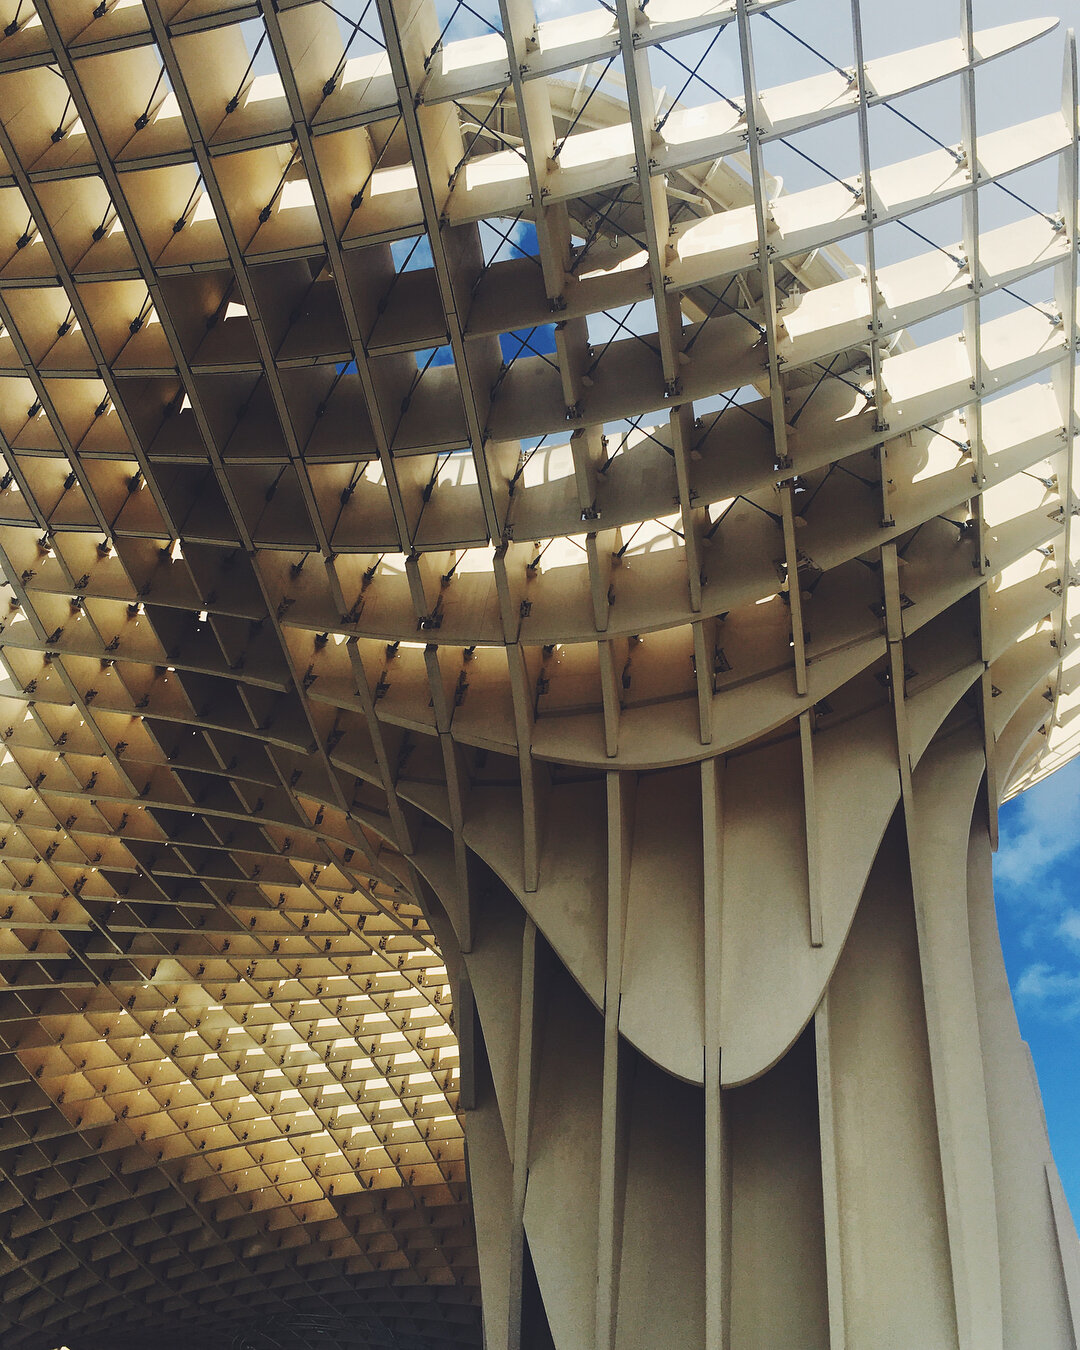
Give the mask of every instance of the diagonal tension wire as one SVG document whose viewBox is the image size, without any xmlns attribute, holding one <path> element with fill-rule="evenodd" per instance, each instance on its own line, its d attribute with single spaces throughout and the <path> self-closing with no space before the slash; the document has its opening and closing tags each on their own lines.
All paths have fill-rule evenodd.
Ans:
<svg viewBox="0 0 1080 1350">
<path fill-rule="evenodd" d="M 454 7 L 439 35 L 424 61 L 424 68 L 427 69 L 432 59 L 442 46 L 445 37 L 460 9 L 465 9 L 494 33 L 502 37 L 502 33 L 499 29 L 464 0 L 457 0 Z"/>
<path fill-rule="evenodd" d="M 393 277 L 385 292 L 377 303 L 377 313 L 381 316 L 385 311 L 392 295 L 402 275 L 406 273 L 410 262 L 421 243 L 427 239 L 426 233 L 418 234 L 400 266 L 396 267 Z M 340 371 L 337 378 L 340 378 Z"/>
<path fill-rule="evenodd" d="M 199 176 L 179 216 L 172 226 L 173 233 L 178 233 L 184 228 L 188 214 L 200 194 L 203 184 L 201 176 Z"/>
<path fill-rule="evenodd" d="M 489 122 L 500 107 L 509 87 L 505 85 L 485 116 L 482 122 L 478 124 L 462 155 L 449 176 L 449 185 L 453 186 L 461 169 L 469 158 L 478 139 L 488 128 Z"/>
<path fill-rule="evenodd" d="M 8 23 L 4 29 L 4 36 L 13 36 L 18 30 L 18 22 L 25 0 L 19 0 L 13 19 Z"/>
<path fill-rule="evenodd" d="M 391 438 L 391 444 L 396 437 L 402 421 L 411 404 L 412 396 L 441 348 L 433 347 L 430 351 L 424 364 L 414 376 L 407 392 L 401 402 L 400 413 Z"/>
<path fill-rule="evenodd" d="M 603 311 L 616 327 L 630 336 L 630 338 L 635 338 L 655 356 L 660 356 L 660 348 L 652 346 L 651 342 L 641 333 L 635 333 L 625 320 L 629 318 L 630 314 L 637 305 L 641 304 L 641 300 L 637 300 L 630 305 L 622 319 L 617 319 L 609 308 Z M 601 355 L 611 346 L 617 336 L 613 333 L 604 345 Z M 590 372 L 595 370 L 599 364 L 599 355 L 589 368 Z"/>
<path fill-rule="evenodd" d="M 805 520 L 817 496 L 829 481 L 833 473 L 840 465 L 840 461 L 834 461 L 829 466 L 819 482 L 812 490 L 806 502 L 800 505 L 800 513 Z M 867 482 L 860 478 L 859 482 Z"/>
<path fill-rule="evenodd" d="M 349 50 L 360 32 L 377 47 L 384 46 L 379 40 L 362 27 L 373 0 L 367 0 L 359 19 L 351 24 L 351 30 L 348 38 L 345 42 L 343 52 L 333 72 L 323 85 L 323 94 L 325 98 L 333 93 L 338 79 L 341 75 L 347 63 Z M 332 5 L 327 5 L 334 13 L 338 13 Z M 339 15 L 346 23 L 350 21 Z"/>
<path fill-rule="evenodd" d="M 638 341 L 655 355 L 659 355 L 659 350 L 642 335 L 635 332 L 624 322 L 639 302 L 632 302 L 621 319 L 609 310 L 601 311 L 615 324 L 615 329 L 606 341 L 600 351 L 595 357 L 585 373 L 589 377 L 596 370 L 608 349 L 621 330 Z"/>
<path fill-rule="evenodd" d="M 551 359 L 550 354 L 538 350 L 529 340 L 540 325 L 534 325 L 523 338 L 514 334 L 519 345 L 510 361 L 505 364 L 505 373 L 520 356 L 523 351 L 527 350 L 540 358 L 557 371 L 560 369 L 557 362 Z"/>
<path fill-rule="evenodd" d="M 541 449 L 551 433 L 547 433 L 526 453 L 520 453 L 519 458 L 520 462 L 516 471 L 508 483 L 509 495 L 513 495 L 517 483 L 521 477 L 535 453 Z"/>
<path fill-rule="evenodd" d="M 686 354 L 690 352 L 720 305 L 723 304 L 730 312 L 739 313 L 739 311 L 726 300 L 727 293 L 736 282 L 733 277 L 728 283 L 721 295 L 717 296 L 711 291 L 707 292 L 713 299 L 713 303 L 703 319 L 699 323 L 695 331 L 688 340 L 683 349 Z"/>
<path fill-rule="evenodd" d="M 584 260 L 600 233 L 600 227 L 606 217 L 597 210 L 595 223 L 579 248 L 570 266 L 570 272 L 575 273 L 580 263 Z M 611 210 L 619 204 L 628 184 L 624 183 L 618 190 L 615 196 L 608 198 L 608 205 Z"/>
<path fill-rule="evenodd" d="M 661 43 L 659 46 L 665 57 L 695 78 L 741 117 L 745 115 L 745 109 L 714 85 L 698 72 L 697 68 L 692 68 Z M 724 30 L 720 29 L 717 35 Z"/>
<path fill-rule="evenodd" d="M 260 528 L 261 524 L 275 497 L 282 479 L 290 465 L 287 463 L 282 465 L 271 483 L 264 491 L 264 504 L 259 514 L 254 527 L 256 531 Z M 213 471 L 208 469 L 207 480 Z M 195 500 L 198 501 L 198 495 Z"/>
<path fill-rule="evenodd" d="M 110 215 L 115 220 L 115 209 L 111 199 L 99 224 L 92 232 L 92 239 L 97 242 L 104 238 L 108 226 L 110 222 Z"/>
<path fill-rule="evenodd" d="M 928 245 L 933 249 L 940 252 L 954 262 L 961 271 L 969 265 L 965 259 L 940 245 L 911 225 L 904 218 L 898 218 L 896 223 Z"/>
<path fill-rule="evenodd" d="M 146 298 L 136 316 L 129 324 L 129 331 L 133 335 L 140 331 L 146 319 L 153 310 L 153 298 L 148 289 Z"/>
<path fill-rule="evenodd" d="M 622 227 L 616 222 L 612 220 L 609 214 L 598 207 L 593 207 L 597 215 L 604 221 L 612 226 L 616 233 L 624 235 L 638 245 L 641 249 L 647 249 L 648 245 L 631 232 Z M 608 205 L 616 204 L 613 202 Z"/>
<path fill-rule="evenodd" d="M 355 363 L 350 361 L 342 364 L 335 374 L 324 396 L 317 405 L 315 415 L 317 419 L 325 416 L 331 400 L 338 385 L 351 366 L 355 367 Z"/>
<path fill-rule="evenodd" d="M 264 27 L 263 32 L 258 41 L 234 94 L 228 101 L 225 108 L 226 115 L 232 114 L 239 106 L 239 101 L 258 56 L 267 38 L 267 32 Z"/>
<path fill-rule="evenodd" d="M 853 479 L 869 489 L 878 489 L 880 485 L 878 481 L 863 477 L 843 461 L 837 461 L 831 466 L 830 471 L 835 470 Z M 809 501 L 803 508 L 804 515 L 810 504 Z M 815 497 L 822 484 L 814 492 Z M 827 474 L 826 478 L 831 475 Z"/>
<path fill-rule="evenodd" d="M 861 395 L 868 404 L 875 402 L 875 395 L 862 387 L 861 385 L 850 379 L 844 374 L 835 371 L 830 373 L 831 378 L 838 380 L 853 390 Z M 816 361 L 811 363 L 819 369 L 825 369 L 821 362 Z"/>
<path fill-rule="evenodd" d="M 931 132 L 888 102 L 883 102 L 881 105 L 949 154 L 957 165 L 963 164 L 966 157 L 963 152 L 946 144 Z"/>
<path fill-rule="evenodd" d="M 742 495 L 741 499 L 747 503 L 747 505 L 761 512 L 776 525 L 782 527 L 783 519 L 780 513 L 771 511 L 757 502 L 750 496 Z"/>
<path fill-rule="evenodd" d="M 527 565 L 527 569 L 534 569 L 538 566 L 547 550 L 549 549 L 554 541 L 554 538 L 549 538 L 533 559 Z M 573 543 L 578 547 L 582 547 L 576 540 L 570 539 L 567 541 Z"/>
<path fill-rule="evenodd" d="M 946 144 L 932 133 L 888 102 L 883 102 L 882 106 L 899 117 L 909 125 L 947 152 L 959 166 L 967 159 L 963 152 Z M 1061 219 L 1040 210 L 997 179 L 992 185 L 998 188 L 1036 215 L 1040 216 L 1058 232 L 1064 228 L 1064 223 Z"/>
<path fill-rule="evenodd" d="M 709 527 L 705 532 L 703 538 L 706 540 L 711 540 L 728 514 L 739 502 L 744 499 L 741 494 L 733 498 L 715 520 L 710 521 Z"/>
<path fill-rule="evenodd" d="M 335 7 L 331 0 L 320 0 L 326 7 L 337 16 L 342 23 L 354 28 L 359 32 L 380 49 L 385 50 L 385 43 L 381 37 L 377 37 L 363 29 L 359 26 L 366 14 L 369 4 L 361 16 L 360 21 L 354 23 L 353 19 Z"/>
<path fill-rule="evenodd" d="M 149 123 L 150 114 L 153 104 L 165 75 L 165 68 L 163 64 L 159 70 L 158 76 L 144 110 L 134 121 L 134 129 L 143 130 Z"/>
<path fill-rule="evenodd" d="M 788 139 L 781 137 L 779 142 L 809 163 L 827 177 L 846 189 L 856 199 L 863 198 L 863 191 L 834 173 Z"/>
<path fill-rule="evenodd" d="M 760 337 L 764 337 L 766 333 L 766 328 L 746 311 L 738 308 L 725 299 L 727 292 L 735 281 L 735 277 L 728 284 L 723 293 L 719 296 L 707 286 L 703 284 L 695 288 L 703 291 L 715 301 L 702 327 L 715 310 L 717 304 L 723 303 L 729 312 L 739 317 L 755 329 Z M 695 334 L 688 345 L 687 351 L 696 339 L 698 334 Z"/>
<path fill-rule="evenodd" d="M 637 534 L 643 527 L 645 522 L 641 521 L 635 527 L 626 540 L 619 549 L 613 556 L 620 559 L 632 543 Z"/>
<path fill-rule="evenodd" d="M 619 445 L 607 457 L 603 465 L 599 467 L 598 472 L 604 476 L 614 460 L 624 449 L 628 442 L 631 432 L 638 431 L 645 438 L 651 441 L 669 455 L 673 455 L 672 449 L 652 433 L 649 429 L 641 427 L 641 422 L 647 414 L 643 413 L 632 419 L 626 419 L 631 424 L 622 435 Z"/>
<path fill-rule="evenodd" d="M 299 157 L 299 147 L 295 147 L 277 184 L 267 203 L 259 213 L 258 220 L 264 224 L 269 220 L 272 213 L 274 204 L 280 194 L 289 174 Z"/>
<path fill-rule="evenodd" d="M 348 484 L 339 495 L 339 507 L 332 526 L 329 532 L 329 538 L 332 540 L 337 530 L 345 510 L 355 490 L 367 467 L 366 462 L 357 466 Z"/>
<path fill-rule="evenodd" d="M 898 218 L 896 223 L 951 260 L 962 270 L 968 266 L 967 262 L 960 256 L 941 246 L 909 224 L 905 219 Z M 1056 326 L 1062 321 L 1058 312 L 1048 312 L 1045 308 L 1026 298 L 1006 285 L 995 288 L 1045 317 Z"/>
<path fill-rule="evenodd" d="M 1042 218 L 1058 233 L 1064 230 L 1065 224 L 1061 216 L 1053 216 L 1038 209 L 999 180 L 995 180 L 993 185 L 1015 200 L 1026 208 Z"/>
<path fill-rule="evenodd" d="M 441 456 L 436 455 L 436 462 L 428 482 L 422 490 L 422 501 L 426 505 L 430 498 L 438 478 L 442 470 L 451 457 L 452 451 L 447 451 Z"/>
<path fill-rule="evenodd" d="M 924 423 L 919 425 L 919 429 L 924 429 L 949 441 L 964 454 L 970 453 L 971 448 L 969 442 L 962 442 L 944 432 L 930 423 Z"/>
<path fill-rule="evenodd" d="M 771 432 L 772 426 L 770 422 L 751 411 L 747 405 L 738 405 L 735 401 L 740 390 L 736 389 L 729 395 L 724 395 L 724 406 L 715 412 L 708 426 L 703 428 L 702 433 L 691 446 L 691 452 L 698 451 L 712 432 L 725 413 L 733 406 L 738 407 L 740 411 L 763 427 Z"/>
<path fill-rule="evenodd" d="M 65 119 L 72 104 L 72 94 L 69 92 L 68 96 L 58 122 L 57 126 L 51 134 L 51 139 L 54 144 L 60 142 L 66 133 L 67 129 L 64 124 Z"/>
<path fill-rule="evenodd" d="M 856 74 L 837 65 L 815 48 L 799 35 L 788 28 L 767 11 L 763 11 L 764 17 L 774 24 L 800 45 L 845 79 L 849 84 L 854 83 L 857 78 Z"/>
<path fill-rule="evenodd" d="M 584 101 L 573 117 L 562 137 L 556 144 L 550 157 L 553 161 L 557 161 L 568 139 L 598 90 L 616 57 L 614 55 L 608 59 Z"/>
<path fill-rule="evenodd" d="M 675 208 L 669 213 L 669 226 L 676 224 L 680 216 L 690 207 L 691 203 L 685 200 L 680 200 Z M 694 217 L 698 219 L 701 217 Z"/>
<path fill-rule="evenodd" d="M 1062 315 L 1057 311 L 1049 312 L 1040 305 L 1027 299 L 1007 286 L 1000 286 L 1000 291 L 1045 317 L 1055 328 L 1062 324 Z"/>
<path fill-rule="evenodd" d="M 719 420 L 735 402 L 736 395 L 740 391 L 736 390 L 729 395 L 724 396 L 724 406 L 715 413 L 709 425 L 702 430 L 702 434 L 690 447 L 691 453 L 698 451 Z"/>
<path fill-rule="evenodd" d="M 364 195 L 383 159 L 388 151 L 394 135 L 401 123 L 403 115 L 399 112 L 392 127 L 360 187 L 351 200 L 351 209 L 355 212 L 362 203 Z"/>
<path fill-rule="evenodd" d="M 659 118 L 654 127 L 654 132 L 659 133 L 672 113 L 678 105 L 683 95 L 695 79 L 701 79 L 699 72 L 701 67 L 709 55 L 723 31 L 723 27 L 716 29 L 710 41 L 684 82 L 677 95 L 672 99 L 666 112 Z M 672 55 L 665 51 L 665 55 Z"/>
<path fill-rule="evenodd" d="M 789 421 L 790 426 L 796 426 L 800 416 L 815 395 L 825 379 L 833 374 L 833 367 L 841 354 L 839 353 L 833 357 L 828 366 L 823 368 L 822 373 L 818 378 L 811 390 Z"/>
<path fill-rule="evenodd" d="M 519 345 L 510 360 L 502 363 L 496 379 L 490 390 L 491 398 L 495 397 L 513 365 L 521 356 L 523 351 L 527 350 L 553 368 L 556 372 L 561 374 L 560 368 L 557 362 L 551 359 L 549 354 L 540 351 L 531 344 L 529 340 L 539 325 L 536 325 L 523 337 L 513 333 Z"/>
<path fill-rule="evenodd" d="M 501 242 L 487 261 L 473 285 L 474 292 L 483 277 L 496 260 L 504 245 L 508 243 L 520 256 L 532 262 L 538 267 L 542 266 L 539 258 L 526 252 L 511 237 L 514 229 L 521 220 L 525 212 L 519 212 L 514 218 L 506 232 L 502 232 L 488 219 L 481 219 L 480 223 L 493 231 Z"/>
<path fill-rule="evenodd" d="M 487 125 L 487 118 L 480 129 L 487 130 L 488 134 L 519 156 L 522 160 L 527 162 L 527 158 L 522 148 L 496 129 Z M 473 115 L 456 99 L 452 101 L 455 107 L 466 117 L 472 119 Z M 498 106 L 498 101 L 493 107 L 491 111 Z"/>
<path fill-rule="evenodd" d="M 896 223 L 936 251 L 940 252 L 963 270 L 970 264 L 963 257 L 939 244 L 913 226 L 905 218 L 897 217 Z M 885 107 L 950 154 L 958 165 L 966 159 L 962 153 L 947 145 L 930 132 L 889 104 L 884 102 Z M 1000 188 L 1035 214 L 1042 217 L 1057 231 L 1062 228 L 1061 220 L 1040 211 L 1001 183 L 997 181 L 994 185 Z M 1008 287 L 1002 286 L 1000 290 L 1042 315 L 1055 325 L 1061 320 L 1057 313 L 1049 313 L 1040 306 L 1026 299 Z M 810 157 L 786 140 L 781 142 L 810 162 L 815 163 Z M 857 196 L 863 194 L 831 173 L 830 176 L 841 183 Z M 816 165 L 825 172 L 830 173 L 822 166 Z"/>
<path fill-rule="evenodd" d="M 920 124 L 883 99 L 881 105 L 950 154 L 957 164 L 965 162 L 965 155 L 954 147 L 949 146 Z M 841 68 L 770 14 L 765 12 L 764 17 L 791 37 L 851 83 L 857 78 L 855 74 Z M 1041 210 L 997 179 L 991 185 L 998 188 L 1034 214 L 1040 216 L 1057 232 L 1064 230 L 1064 222 L 1060 215 L 1055 216 Z"/>
<path fill-rule="evenodd" d="M 683 532 L 657 516 L 648 521 L 643 521 L 639 523 L 626 541 L 613 556 L 620 559 L 632 543 L 638 532 L 648 523 L 658 524 L 681 539 L 685 538 Z"/>
</svg>

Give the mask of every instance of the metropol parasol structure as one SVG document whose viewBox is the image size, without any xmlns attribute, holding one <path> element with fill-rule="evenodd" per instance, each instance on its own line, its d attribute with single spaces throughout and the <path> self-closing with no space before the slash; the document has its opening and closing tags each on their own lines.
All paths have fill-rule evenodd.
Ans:
<svg viewBox="0 0 1080 1350">
<path fill-rule="evenodd" d="M 534 10 L 529 0 L 0 0 L 0 1337 L 6 1350 L 657 1350 L 1075 1350 L 1080 1340 L 1080 1254 L 1000 960 L 989 869 L 999 803 L 1073 755 L 1077 744 L 1077 80 L 1075 48 L 1036 17 L 982 28 L 961 2 L 952 37 L 879 51 L 859 0 L 842 3 L 843 51 L 806 0 L 618 0 Z M 1054 75 L 1046 109 L 985 111 L 983 64 L 1037 41 Z M 940 93 L 959 111 L 954 136 L 915 115 Z"/>
</svg>

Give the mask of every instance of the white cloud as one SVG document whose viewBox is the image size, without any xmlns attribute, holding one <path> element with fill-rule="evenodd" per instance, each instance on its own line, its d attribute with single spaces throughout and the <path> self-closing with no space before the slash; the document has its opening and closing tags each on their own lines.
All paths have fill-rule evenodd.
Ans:
<svg viewBox="0 0 1080 1350">
<path fill-rule="evenodd" d="M 1013 989 L 1019 1006 L 1042 1018 L 1058 1021 L 1080 1020 L 1080 847 L 1080 760 L 1072 762 L 1004 808 L 1001 819 L 1001 844 L 993 866 L 998 905 L 1008 910 L 1022 945 L 1031 953 L 1030 962 L 1022 971 Z"/>
<path fill-rule="evenodd" d="M 1044 1014 L 1067 1020 L 1080 1016 L 1080 974 L 1072 974 L 1056 971 L 1045 962 L 1038 962 L 1024 968 L 1016 984 L 1015 993 L 1019 1002 L 1036 1007 Z"/>
<path fill-rule="evenodd" d="M 1017 888 L 1025 893 L 1025 898 L 1039 903 L 1041 888 L 1058 891 L 1048 874 L 1072 852 L 1080 848 L 1080 761 L 1074 760 L 1045 781 L 1028 790 L 1016 804 L 1010 821 L 1007 817 L 1003 822 L 1001 846 L 995 862 L 995 877 L 1009 889 Z"/>
<path fill-rule="evenodd" d="M 537 0 L 534 6 L 538 21 L 544 22 L 582 12 L 592 10 L 593 6 L 586 0 Z"/>
</svg>

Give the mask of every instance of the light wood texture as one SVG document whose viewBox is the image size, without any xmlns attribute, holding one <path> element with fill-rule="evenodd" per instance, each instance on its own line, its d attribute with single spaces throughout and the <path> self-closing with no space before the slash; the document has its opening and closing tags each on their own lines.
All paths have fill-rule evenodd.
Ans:
<svg viewBox="0 0 1080 1350">
<path fill-rule="evenodd" d="M 1070 37 L 1060 108 L 1021 110 L 1004 130 L 976 125 L 980 66 L 1036 40 L 1058 62 L 1046 20 L 979 30 L 963 2 L 956 37 L 895 53 L 864 51 L 860 0 L 851 0 L 854 65 L 768 70 L 759 34 L 775 18 L 817 42 L 783 0 L 625 0 L 539 21 L 530 0 L 455 9 L 426 0 L 379 0 L 347 14 L 316 0 L 126 0 L 97 7 L 1 0 L 0 38 L 0 1334 L 5 1350 L 139 1346 L 436 1350 L 1077 1350 L 1079 1254 L 1002 979 L 987 867 L 999 803 L 1080 750 L 1077 534 L 1077 73 Z M 873 118 L 928 84 L 947 81 L 960 100 L 962 140 L 880 164 L 871 155 Z M 781 147 L 834 124 L 853 152 L 816 186 L 786 192 L 773 171 Z M 1059 166 L 1058 198 L 990 229 L 979 203 L 1043 160 Z M 670 60 L 717 41 L 733 83 L 673 101 Z M 901 260 L 879 264 L 884 230 L 951 203 L 959 238 L 914 237 Z M 932 318 L 943 335 L 917 344 L 908 329 Z"/>
</svg>

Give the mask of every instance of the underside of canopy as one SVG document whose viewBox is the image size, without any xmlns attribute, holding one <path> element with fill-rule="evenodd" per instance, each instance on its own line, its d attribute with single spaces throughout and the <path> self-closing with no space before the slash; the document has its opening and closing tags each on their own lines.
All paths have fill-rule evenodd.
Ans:
<svg viewBox="0 0 1080 1350">
<path fill-rule="evenodd" d="M 1001 983 L 985 871 L 999 803 L 1076 753 L 1077 67 L 1070 42 L 1061 107 L 999 130 L 975 124 L 979 67 L 1047 34 L 1037 18 L 979 30 L 967 5 L 955 39 L 864 52 L 859 0 L 850 8 L 853 62 L 833 65 L 784 0 L 627 0 L 538 17 L 529 2 L 144 0 L 87 6 L 0 0 L 0 1333 L 6 1350 L 188 1350 L 654 1349 L 664 1338 L 692 1350 L 882 1350 L 882 1327 L 927 1350 L 1013 1350 L 1038 1315 L 1042 1350 L 1074 1350 L 1073 1235 Z M 952 145 L 916 128 L 915 153 L 877 163 L 873 122 L 940 84 L 961 98 L 963 136 Z M 1057 174 L 1050 202 L 1031 204 L 1015 187 L 1038 164 Z M 895 1146 L 907 1165 L 867 1178 L 858 1159 Z M 932 239 L 921 211 L 955 209 L 957 236 Z M 820 163 L 832 128 L 847 136 L 852 162 Z M 777 30 L 791 39 L 791 62 L 757 60 Z M 811 184 L 783 184 L 784 155 L 814 169 Z M 897 1099 L 874 1079 L 888 1044 Z"/>
</svg>

